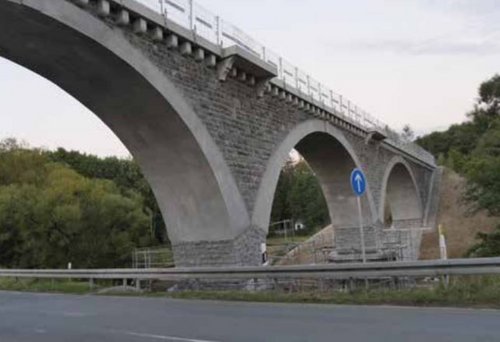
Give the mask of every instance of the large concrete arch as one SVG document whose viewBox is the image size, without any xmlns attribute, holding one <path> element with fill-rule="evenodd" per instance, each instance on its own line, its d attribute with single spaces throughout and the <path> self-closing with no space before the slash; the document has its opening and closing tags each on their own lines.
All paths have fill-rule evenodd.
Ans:
<svg viewBox="0 0 500 342">
<path fill-rule="evenodd" d="M 280 173 L 291 150 L 295 147 L 307 161 L 317 176 L 326 200 L 334 227 L 352 227 L 358 225 L 358 219 L 356 199 L 351 191 L 349 178 L 353 167 L 361 167 L 361 163 L 353 148 L 340 130 L 328 123 L 320 120 L 308 120 L 295 127 L 286 137 L 277 148 L 270 159 L 258 191 L 256 203 L 252 217 L 252 224 L 267 232 L 271 213 L 273 200 Z M 363 199 L 363 215 L 366 225 L 372 225 L 376 220 L 376 211 L 369 184 L 367 194 Z"/>
<path fill-rule="evenodd" d="M 382 219 L 385 217 L 387 208 L 391 210 L 394 228 L 408 228 L 423 224 L 422 223 L 424 212 L 417 181 L 411 167 L 405 159 L 399 156 L 395 156 L 388 164 L 385 171 L 382 183 L 382 188 L 379 209 L 379 215 Z M 386 208 L 386 203 L 390 207 Z"/>
<path fill-rule="evenodd" d="M 250 219 L 242 198 L 231 173 L 221 153 L 199 118 L 167 76 L 125 38 L 123 32 L 106 24 L 86 11 L 67 1 L 41 0 L 0 0 L 0 55 L 50 80 L 94 112 L 122 141 L 139 163 L 153 189 L 167 223 L 169 237 L 174 245 L 191 242 L 228 240 L 236 238 L 250 226 Z"/>
</svg>

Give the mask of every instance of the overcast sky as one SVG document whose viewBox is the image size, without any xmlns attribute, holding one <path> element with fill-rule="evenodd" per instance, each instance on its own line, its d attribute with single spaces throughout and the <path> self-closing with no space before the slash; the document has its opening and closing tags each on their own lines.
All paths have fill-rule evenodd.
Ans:
<svg viewBox="0 0 500 342">
<path fill-rule="evenodd" d="M 336 91 L 342 94 L 383 121 L 398 129 L 408 122 L 418 133 L 444 128 L 465 119 L 465 113 L 472 108 L 480 82 L 500 72 L 500 0 L 229 0 L 197 0 L 200 4 L 240 27 L 249 34 Z M 52 148 L 59 146 L 101 155 L 127 155 L 127 151 L 109 129 L 82 105 L 46 80 L 5 60 L 0 59 L 0 138 L 13 136 L 23 139 L 32 145 Z"/>
</svg>

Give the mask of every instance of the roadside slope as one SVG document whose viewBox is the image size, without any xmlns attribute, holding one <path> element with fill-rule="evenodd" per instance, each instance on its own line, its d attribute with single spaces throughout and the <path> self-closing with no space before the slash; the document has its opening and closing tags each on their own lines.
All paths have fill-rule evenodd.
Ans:
<svg viewBox="0 0 500 342">
<path fill-rule="evenodd" d="M 467 204 L 462 200 L 462 196 L 465 189 L 465 179 L 450 169 L 445 168 L 441 184 L 438 216 L 437 217 L 437 223 L 443 225 L 446 234 L 449 258 L 456 258 L 463 257 L 469 248 L 473 246 L 476 242 L 476 235 L 480 232 L 490 232 L 500 223 L 500 219 L 488 216 L 486 212 L 482 211 L 472 214 L 467 214 Z M 439 258 L 438 230 L 424 234 L 422 241 L 420 258 L 424 260 L 435 259 Z"/>
</svg>

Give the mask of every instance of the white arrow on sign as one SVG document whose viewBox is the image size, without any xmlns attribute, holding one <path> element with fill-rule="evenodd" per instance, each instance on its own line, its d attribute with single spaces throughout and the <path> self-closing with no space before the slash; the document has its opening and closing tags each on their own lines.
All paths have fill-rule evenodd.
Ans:
<svg viewBox="0 0 500 342">
<path fill-rule="evenodd" d="M 355 181 L 357 184 L 358 192 L 361 193 L 362 191 L 362 186 L 363 180 L 361 176 L 359 175 L 361 174 L 357 174 L 355 177 Z"/>
</svg>

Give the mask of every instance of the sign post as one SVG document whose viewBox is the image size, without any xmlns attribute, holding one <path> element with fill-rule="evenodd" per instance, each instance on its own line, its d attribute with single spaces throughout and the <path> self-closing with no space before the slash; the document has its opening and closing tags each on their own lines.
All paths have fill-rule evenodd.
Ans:
<svg viewBox="0 0 500 342">
<path fill-rule="evenodd" d="M 361 240 L 362 258 L 362 262 L 365 263 L 367 262 L 366 258 L 366 254 L 364 233 L 362 211 L 361 202 L 361 198 L 366 191 L 366 177 L 360 169 L 356 168 L 351 174 L 351 184 L 353 191 L 356 196 L 357 200 L 360 234 Z"/>
</svg>

